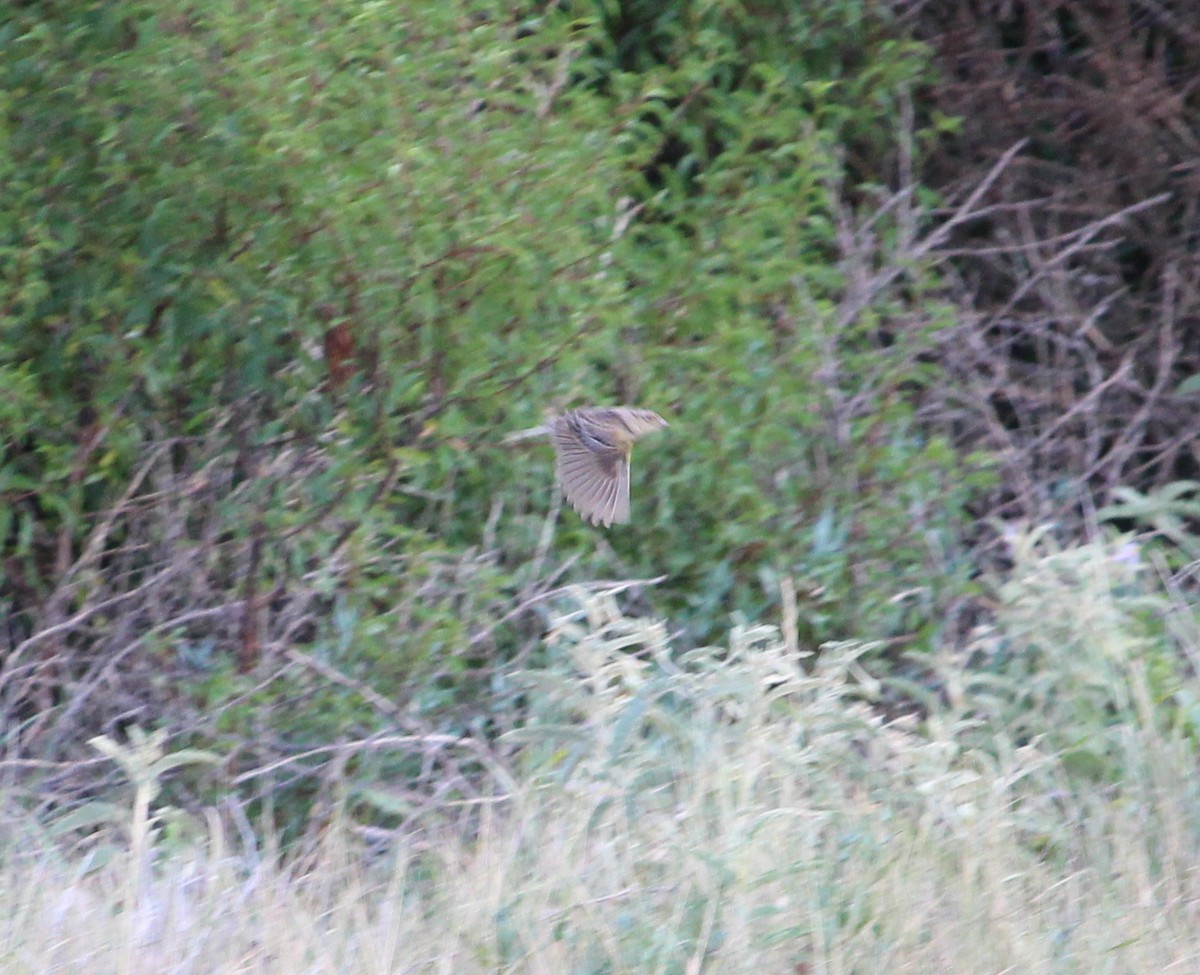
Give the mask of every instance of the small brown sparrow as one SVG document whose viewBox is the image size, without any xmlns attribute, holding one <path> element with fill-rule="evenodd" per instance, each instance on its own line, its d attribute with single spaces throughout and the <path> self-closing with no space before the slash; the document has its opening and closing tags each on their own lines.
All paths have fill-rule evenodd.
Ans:
<svg viewBox="0 0 1200 975">
<path fill-rule="evenodd" d="M 566 498 L 585 520 L 605 527 L 629 521 L 630 457 L 633 443 L 643 435 L 668 426 L 667 422 L 653 411 L 629 407 L 585 407 L 550 418 L 546 424 L 515 433 L 505 438 L 505 444 L 548 434 L 555 448 L 557 476 Z"/>
</svg>

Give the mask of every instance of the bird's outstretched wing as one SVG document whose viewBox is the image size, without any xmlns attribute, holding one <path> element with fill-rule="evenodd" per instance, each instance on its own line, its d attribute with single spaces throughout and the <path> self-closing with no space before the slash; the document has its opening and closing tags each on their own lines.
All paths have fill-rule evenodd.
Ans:
<svg viewBox="0 0 1200 975">
<path fill-rule="evenodd" d="M 627 453 L 619 447 L 599 447 L 594 439 L 585 444 L 570 424 L 557 424 L 553 434 L 558 478 L 568 501 L 583 518 L 593 524 L 608 527 L 614 523 L 623 523 L 629 521 L 629 466 Z"/>
</svg>

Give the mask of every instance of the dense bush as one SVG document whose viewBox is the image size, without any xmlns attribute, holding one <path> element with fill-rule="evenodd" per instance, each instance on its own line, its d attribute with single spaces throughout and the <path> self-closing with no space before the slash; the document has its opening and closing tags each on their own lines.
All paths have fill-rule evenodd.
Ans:
<svg viewBox="0 0 1200 975">
<path fill-rule="evenodd" d="M 667 577 L 632 602 L 672 616 L 694 644 L 725 628 L 729 614 L 768 612 L 783 574 L 800 579 L 802 634 L 807 643 L 868 632 L 918 646 L 931 642 L 965 575 L 963 510 L 974 483 L 971 469 L 913 419 L 914 393 L 940 383 L 925 354 L 950 313 L 932 300 L 914 195 L 883 188 L 912 167 L 908 93 L 926 77 L 920 50 L 892 39 L 881 16 L 856 3 L 810 4 L 565 4 L 542 10 L 495 3 L 126 3 L 18 7 L 3 26 L 5 111 L 0 430 L 0 607 L 6 618 L 2 697 L 10 754 L 64 755 L 93 730 L 167 721 L 183 737 L 226 744 L 238 768 L 346 733 L 403 723 L 457 730 L 489 726 L 495 662 L 537 646 L 537 608 L 563 579 Z M 556 512 L 548 454 L 501 449 L 498 439 L 553 405 L 627 401 L 662 411 L 673 426 L 635 456 L 634 525 L 605 535 Z M 419 756 L 388 774 L 437 769 Z"/>
<path fill-rule="evenodd" d="M 1116 488 L 1129 485 L 1145 492 L 1196 477 L 1200 414 L 1196 377 L 1200 372 L 1200 310 L 1195 149 L 1200 133 L 1200 94 L 1193 83 L 1200 66 L 1195 3 L 1088 2 L 978 4 L 970 0 L 936 0 L 913 9 L 914 32 L 927 41 L 939 80 L 924 92 L 922 109 L 961 118 L 961 128 L 924 157 L 922 181 L 950 200 L 961 198 L 1018 143 L 1023 147 L 990 188 L 984 218 L 962 224 L 950 240 L 960 328 L 945 334 L 941 359 L 962 395 L 935 408 L 963 440 L 1001 459 L 999 488 L 987 508 L 997 515 L 1077 526 L 1089 516 L 1085 496 L 1104 500 Z"/>
<path fill-rule="evenodd" d="M 479 802 L 449 796 L 414 814 L 394 781 L 365 794 L 336 762 L 332 809 L 311 824 L 312 844 L 288 850 L 254 835 L 236 798 L 202 817 L 182 815 L 156 787 L 169 768 L 209 756 L 162 749 L 161 736 L 130 733 L 128 743 L 95 741 L 126 779 L 108 803 L 90 802 L 47 828 L 18 814 L 0 824 L 0 954 L 13 972 L 90 969 L 209 972 L 464 972 L 911 971 L 948 973 L 1188 970 L 1200 953 L 1195 911 L 1200 899 L 1200 790 L 1194 729 L 1170 716 L 1197 712 L 1187 666 L 1200 645 L 1187 614 L 1125 544 L 1056 551 L 1044 536 L 1012 534 L 1013 571 L 987 585 L 998 603 L 992 626 L 971 646 L 987 663 L 945 653 L 937 666 L 947 692 L 920 717 L 882 722 L 875 704 L 882 685 L 866 645 L 848 642 L 807 654 L 791 627 L 736 625 L 718 647 L 676 647 L 664 622 L 625 616 L 610 596 L 562 599 L 548 638 L 556 653 L 514 675 L 532 701 L 527 723 L 514 733 L 474 743 L 493 758 Z M 362 830 L 355 813 L 366 800 L 400 826 Z M 343 754 L 403 746 L 394 738 L 344 742 Z M 1102 763 L 1081 763 L 1081 741 Z"/>
</svg>

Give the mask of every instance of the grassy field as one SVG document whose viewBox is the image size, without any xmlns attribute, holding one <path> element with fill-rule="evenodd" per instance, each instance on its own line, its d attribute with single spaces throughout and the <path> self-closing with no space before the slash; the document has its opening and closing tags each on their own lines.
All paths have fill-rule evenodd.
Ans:
<svg viewBox="0 0 1200 975">
<path fill-rule="evenodd" d="M 553 666 L 523 675 L 532 709 L 508 768 L 496 770 L 491 800 L 407 826 L 391 843 L 368 842 L 352 823 L 335 819 L 318 848 L 282 856 L 257 846 L 227 815 L 211 814 L 194 841 L 155 827 L 147 790 L 129 806 L 123 827 L 75 845 L 10 815 L 0 874 L 0 969 L 6 973 L 571 973 L 1151 973 L 1200 971 L 1200 814 L 1197 776 L 1194 614 L 1124 548 L 1097 545 L 1062 553 L 1024 538 L 1011 579 L 996 590 L 997 622 L 977 633 L 970 654 L 923 662 L 923 686 L 936 688 L 923 714 L 881 718 L 891 690 L 869 676 L 871 647 L 834 645 L 805 656 L 785 627 L 735 626 L 725 647 L 673 654 L 664 624 L 623 618 L 611 599 L 586 599 L 550 633 Z"/>
</svg>

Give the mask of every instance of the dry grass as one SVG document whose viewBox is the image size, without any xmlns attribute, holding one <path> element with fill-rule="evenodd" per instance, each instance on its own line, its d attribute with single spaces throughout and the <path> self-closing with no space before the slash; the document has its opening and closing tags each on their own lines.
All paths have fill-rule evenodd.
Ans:
<svg viewBox="0 0 1200 975">
<path fill-rule="evenodd" d="M 1102 762 L 1077 770 L 1060 727 L 1014 739 L 998 716 L 1006 672 L 993 666 L 987 707 L 973 706 L 974 682 L 961 662 L 943 661 L 946 699 L 921 721 L 884 723 L 866 702 L 876 689 L 861 665 L 862 647 L 830 647 L 809 659 L 774 628 L 736 628 L 726 649 L 671 655 L 664 626 L 622 618 L 609 599 L 589 599 L 556 628 L 557 668 L 525 675 L 534 707 L 523 732 L 522 764 L 479 810 L 471 834 L 416 823 L 383 859 L 369 859 L 348 823 L 334 825 L 315 854 L 292 860 L 229 845 L 230 829 L 214 813 L 202 843 L 157 838 L 149 866 L 123 851 L 104 863 L 64 849 L 33 829 L 10 828 L 0 871 L 0 967 L 4 972 L 275 973 L 529 972 L 994 973 L 1192 972 L 1200 969 L 1200 795 L 1196 785 L 1195 684 L 1188 671 L 1146 705 L 1145 687 L 1164 688 L 1157 649 L 1187 656 L 1185 609 L 1147 590 L 1125 550 L 1055 553 L 1031 543 L 1018 548 L 1014 586 L 1002 591 L 998 626 L 981 636 L 974 665 L 1006 639 L 1028 639 L 1030 610 L 1058 586 L 1075 587 L 1053 632 L 1059 645 L 1070 617 L 1104 606 L 1107 633 L 1129 631 L 1124 657 L 1109 639 L 1104 648 L 1110 705 L 1080 737 L 1103 739 Z M 1078 666 L 1040 675 L 1060 701 L 1078 691 Z M 1054 723 L 1066 713 L 1036 699 L 1024 711 Z M 1076 664 L 1088 652 L 1086 639 L 1071 654 Z M 1036 649 L 1045 668 L 1058 659 Z"/>
</svg>

